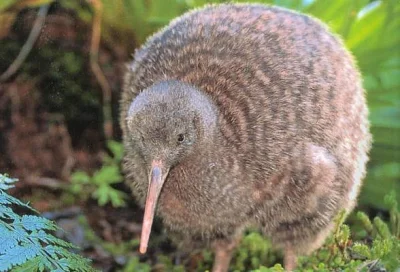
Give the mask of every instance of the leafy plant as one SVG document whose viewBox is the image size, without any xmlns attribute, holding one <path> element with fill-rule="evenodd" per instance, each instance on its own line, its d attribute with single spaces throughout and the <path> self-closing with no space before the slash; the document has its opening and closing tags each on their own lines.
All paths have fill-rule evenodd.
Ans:
<svg viewBox="0 0 400 272">
<path fill-rule="evenodd" d="M 149 264 L 141 262 L 137 256 L 131 258 L 121 271 L 122 272 L 138 271 L 143 272 L 149 272 L 151 271 L 151 267 Z"/>
<path fill-rule="evenodd" d="M 132 239 L 128 241 L 124 242 L 116 243 L 108 242 L 101 239 L 91 228 L 85 217 L 81 216 L 79 219 L 79 223 L 84 227 L 85 231 L 85 239 L 91 243 L 96 245 L 112 256 L 116 259 L 127 260 L 123 268 L 116 271 L 123 272 L 137 271 L 140 272 L 151 272 L 151 265 L 145 262 L 139 260 L 139 257 L 135 254 L 139 246 L 139 239 Z"/>
<path fill-rule="evenodd" d="M 119 166 L 123 155 L 123 149 L 122 144 L 115 141 L 109 141 L 107 145 L 113 156 L 106 155 L 104 159 L 104 165 L 91 176 L 83 171 L 77 171 L 72 174 L 71 179 L 71 184 L 69 189 L 74 195 L 86 198 L 86 196 L 81 193 L 85 192 L 89 192 L 90 196 L 97 200 L 99 205 L 102 206 L 108 203 L 111 203 L 113 207 L 121 207 L 125 205 L 126 194 L 112 187 L 115 184 L 123 181 Z"/>
<path fill-rule="evenodd" d="M 69 251 L 77 248 L 75 246 L 58 238 L 49 233 L 59 229 L 53 222 L 44 218 L 34 215 L 24 215 L 20 216 L 13 211 L 12 206 L 18 206 L 36 212 L 30 206 L 7 194 L 6 190 L 13 187 L 16 180 L 0 174 L 0 271 L 8 271 L 12 268 L 15 271 L 80 271 L 85 272 L 96 271 L 89 265 L 90 261 L 80 256 Z"/>
<path fill-rule="evenodd" d="M 310 272 L 315 271 L 325 272 L 338 271 L 371 271 L 374 267 L 380 271 L 396 271 L 400 266 L 400 213 L 398 209 L 395 192 L 394 191 L 385 197 L 385 203 L 386 207 L 390 212 L 390 223 L 385 223 L 381 218 L 376 217 L 371 221 L 365 213 L 359 211 L 356 215 L 357 221 L 352 228 L 342 222 L 345 220 L 345 212 L 340 213 L 335 220 L 335 228 L 322 247 L 309 256 L 300 257 L 296 271 Z M 275 272 L 283 272 L 284 270 L 281 264 L 275 264 L 282 259 L 278 252 L 273 249 L 271 243 L 257 232 L 252 231 L 244 236 L 233 257 L 230 267 L 231 271 Z M 210 251 L 204 250 L 196 271 L 204 271 L 210 269 L 213 259 Z M 168 271 L 172 271 L 171 265 Z M 270 267 L 267 265 L 275 265 Z"/>
<path fill-rule="evenodd" d="M 366 214 L 362 212 L 358 212 L 357 215 L 358 219 L 362 222 L 365 231 L 361 237 L 363 239 L 372 238 L 372 246 L 369 247 L 362 243 L 356 242 L 353 247 L 353 251 L 363 258 L 376 262 L 379 260 L 389 271 L 395 271 L 395 269 L 400 268 L 400 214 L 394 191 L 385 197 L 385 203 L 390 212 L 390 223 L 389 225 L 382 221 L 379 217 L 375 217 L 373 221 L 371 222 Z"/>
<path fill-rule="evenodd" d="M 385 197 L 385 205 L 390 212 L 389 223 L 384 222 L 381 218 L 376 217 L 371 221 L 365 213 L 359 211 L 355 216 L 357 221 L 350 227 L 343 223 L 345 216 L 344 211 L 337 216 L 335 228 L 322 247 L 309 256 L 300 257 L 296 271 L 310 272 L 315 271 L 325 272 L 338 271 L 352 272 L 357 271 L 371 271 L 375 268 L 380 271 L 396 271 L 400 266 L 400 215 L 395 193 L 393 192 Z M 282 260 L 281 254 L 272 248 L 271 243 L 256 231 L 250 231 L 243 238 L 233 257 L 230 267 L 231 271 L 276 272 L 284 272 L 282 264 L 276 263 Z M 134 254 L 140 242 L 136 239 L 125 243 L 115 244 L 103 241 L 91 231 L 87 231 L 87 239 L 98 245 L 115 257 L 122 256 L 129 260 L 120 271 L 150 271 L 156 267 L 162 271 L 185 271 L 183 266 L 173 264 L 171 256 L 158 254 L 156 264 L 152 266 L 148 260 L 142 261 Z M 190 258 L 196 259 L 196 271 L 210 271 L 214 257 L 210 250 L 204 250 L 198 253 L 193 253 Z"/>
<path fill-rule="evenodd" d="M 388 226 L 380 217 L 375 217 L 372 222 L 364 212 L 357 212 L 357 218 L 360 225 L 361 223 L 361 230 L 353 231 L 354 241 L 352 238 L 349 226 L 342 224 L 344 218 L 344 214 L 340 215 L 337 220 L 337 224 L 334 233 L 328 239 L 323 247 L 310 256 L 301 258 L 300 263 L 299 271 L 313 271 L 317 270 L 322 272 L 335 271 L 368 271 L 374 267 L 394 271 L 400 267 L 400 240 L 399 234 L 400 224 L 399 220 L 400 216 L 396 199 L 394 191 L 385 197 L 385 202 L 386 206 L 390 211 L 390 222 Z"/>
<path fill-rule="evenodd" d="M 252 231 L 243 237 L 241 243 L 236 252 L 232 262 L 231 267 L 236 271 L 245 271 L 249 269 L 249 268 L 254 269 L 260 267 L 260 265 L 270 263 L 276 263 L 278 254 L 272 247 L 271 243 L 263 237 L 260 233 Z"/>
<path fill-rule="evenodd" d="M 322 272 L 337 271 L 370 271 L 374 268 L 380 268 L 380 271 L 396 271 L 400 266 L 400 213 L 398 209 L 395 192 L 394 191 L 385 197 L 385 204 L 390 212 L 390 224 L 385 223 L 381 218 L 376 217 L 371 221 L 365 213 L 361 212 L 357 212 L 357 220 L 361 228 L 351 234 L 350 227 L 343 223 L 345 216 L 344 212 L 339 215 L 336 219 L 336 226 L 332 234 L 327 240 L 323 246 L 311 255 L 299 258 L 299 265 L 296 271 L 303 271 L 307 272 L 318 271 Z M 270 268 L 263 266 L 253 272 L 273 272 L 284 271 L 280 264 Z M 270 251 L 269 243 L 260 237 L 260 241 L 254 241 L 253 247 L 260 247 L 260 245 L 265 245 L 264 252 Z M 246 244 L 246 238 L 237 251 L 241 252 L 245 250 L 245 254 L 252 256 L 250 249 Z M 239 271 L 243 271 L 246 267 L 237 267 L 237 263 L 230 266 Z M 258 236 L 256 232 L 249 235 Z M 265 264 L 274 262 L 262 262 Z"/>
</svg>

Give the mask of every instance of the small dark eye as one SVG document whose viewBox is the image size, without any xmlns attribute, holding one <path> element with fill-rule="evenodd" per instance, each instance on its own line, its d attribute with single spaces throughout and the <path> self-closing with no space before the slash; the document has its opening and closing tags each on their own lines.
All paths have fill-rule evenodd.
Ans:
<svg viewBox="0 0 400 272">
<path fill-rule="evenodd" d="M 178 134 L 178 138 L 177 139 L 178 143 L 180 143 L 184 142 L 185 138 L 185 135 L 183 134 Z"/>
</svg>

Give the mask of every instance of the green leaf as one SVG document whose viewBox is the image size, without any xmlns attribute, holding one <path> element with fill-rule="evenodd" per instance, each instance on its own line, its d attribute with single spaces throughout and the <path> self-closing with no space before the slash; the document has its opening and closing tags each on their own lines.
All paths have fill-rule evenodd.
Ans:
<svg viewBox="0 0 400 272">
<path fill-rule="evenodd" d="M 373 227 L 372 223 L 366 214 L 362 212 L 357 212 L 357 216 L 358 220 L 360 220 L 363 225 L 363 226 L 368 233 L 372 233 L 373 229 Z"/>
<path fill-rule="evenodd" d="M 96 171 L 92 179 L 95 184 L 101 186 L 99 185 L 106 184 L 112 184 L 120 182 L 124 179 L 123 178 L 120 172 L 118 167 L 114 165 L 111 165 L 107 166 L 103 166 L 100 170 Z"/>
<path fill-rule="evenodd" d="M 383 220 L 378 217 L 375 217 L 373 222 L 375 229 L 376 227 L 377 233 L 381 238 L 386 239 L 390 239 L 391 235 L 390 231 L 386 223 L 382 221 Z"/>
<path fill-rule="evenodd" d="M 0 190 L 7 190 L 14 187 L 14 183 L 17 182 L 17 179 L 12 179 L 5 175 L 0 174 Z"/>
<path fill-rule="evenodd" d="M 73 183 L 77 183 L 86 184 L 90 182 L 90 178 L 88 174 L 85 173 L 87 172 L 81 171 L 75 171 L 71 176 L 71 180 Z"/>
<path fill-rule="evenodd" d="M 352 249 L 353 252 L 358 254 L 366 258 L 371 258 L 371 255 L 369 247 L 367 245 L 356 242 L 353 246 Z"/>
<path fill-rule="evenodd" d="M 15 271 L 42 271 L 46 270 L 57 271 L 95 271 L 90 266 L 88 260 L 67 250 L 77 247 L 56 237 L 45 231 L 51 231 L 58 230 L 58 227 L 51 221 L 44 218 L 33 215 L 24 215 L 20 216 L 13 211 L 9 206 L 17 206 L 30 207 L 15 198 L 8 195 L 0 188 L 0 267 L 0 271 L 8 271 L 12 269 Z M 0 176 L 2 180 L 2 184 L 6 184 L 4 176 Z M 9 186 L 3 187 L 1 188 L 9 188 Z"/>
<path fill-rule="evenodd" d="M 125 205 L 125 203 L 124 199 L 126 198 L 126 194 L 115 189 L 107 185 L 100 185 L 92 194 L 93 198 L 97 199 L 100 206 L 102 206 L 110 202 L 115 207 L 121 207 Z"/>
<path fill-rule="evenodd" d="M 48 220 L 48 219 L 30 215 L 23 215 L 20 222 L 25 229 L 29 231 L 39 230 L 43 229 L 52 230 L 56 230 L 57 228 L 52 221 Z"/>
<path fill-rule="evenodd" d="M 41 251 L 41 247 L 40 244 L 31 244 L 15 245 L 14 247 L 8 248 L 4 255 L 0 255 L 0 271 L 6 271 L 10 269 L 14 266 L 19 265 L 25 262 L 29 259 L 31 259 L 38 255 Z"/>
<path fill-rule="evenodd" d="M 43 271 L 44 269 L 43 265 L 42 267 L 41 265 L 41 259 L 39 256 L 35 256 L 37 257 L 28 260 L 24 263 L 20 265 L 13 268 L 12 271 L 13 272 L 24 272 L 31 271 L 29 272 Z M 41 266 L 42 268 L 41 270 Z"/>
<path fill-rule="evenodd" d="M 123 156 L 123 152 L 124 148 L 122 143 L 115 141 L 111 140 L 107 142 L 107 146 L 111 151 L 116 162 L 117 160 L 117 162 L 121 161 Z"/>
</svg>

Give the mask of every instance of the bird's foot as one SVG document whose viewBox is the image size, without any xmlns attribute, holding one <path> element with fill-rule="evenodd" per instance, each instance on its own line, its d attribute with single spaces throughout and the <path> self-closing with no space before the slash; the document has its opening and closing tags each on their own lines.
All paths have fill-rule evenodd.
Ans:
<svg viewBox="0 0 400 272">
<path fill-rule="evenodd" d="M 182 253 L 178 251 L 179 252 L 176 252 L 174 264 L 177 266 L 181 264 L 182 260 Z"/>
<path fill-rule="evenodd" d="M 214 262 L 212 270 L 212 272 L 226 272 L 228 271 L 233 252 L 236 247 L 239 243 L 240 242 L 240 238 L 232 240 L 219 240 L 214 242 L 213 245 L 215 255 Z"/>
<path fill-rule="evenodd" d="M 296 267 L 297 262 L 297 258 L 295 253 L 291 244 L 289 244 L 285 247 L 284 254 L 284 267 L 286 271 L 293 271 Z"/>
</svg>

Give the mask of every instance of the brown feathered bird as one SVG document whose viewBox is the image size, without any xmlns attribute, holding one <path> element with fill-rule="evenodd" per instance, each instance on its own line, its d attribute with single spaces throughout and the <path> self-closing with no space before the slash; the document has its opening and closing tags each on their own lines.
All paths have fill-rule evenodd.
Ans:
<svg viewBox="0 0 400 272">
<path fill-rule="evenodd" d="M 142 253 L 146 251 L 154 214 L 162 218 L 165 226 L 170 232 L 179 234 L 187 244 L 202 242 L 213 247 L 215 251 L 214 271 L 227 271 L 232 252 L 243 230 L 249 226 L 257 226 L 277 246 L 283 249 L 285 254 L 284 263 L 287 270 L 294 269 L 297 254 L 307 254 L 321 245 L 333 226 L 333 219 L 342 208 L 348 212 L 353 209 L 365 171 L 370 141 L 366 104 L 359 74 L 352 58 L 339 39 L 330 33 L 324 25 L 308 16 L 275 7 L 245 4 L 225 4 L 207 7 L 187 13 L 153 36 L 137 51 L 126 75 L 121 107 L 121 122 L 125 152 L 124 168 L 127 181 L 136 197 L 145 207 L 140 249 Z"/>
</svg>

